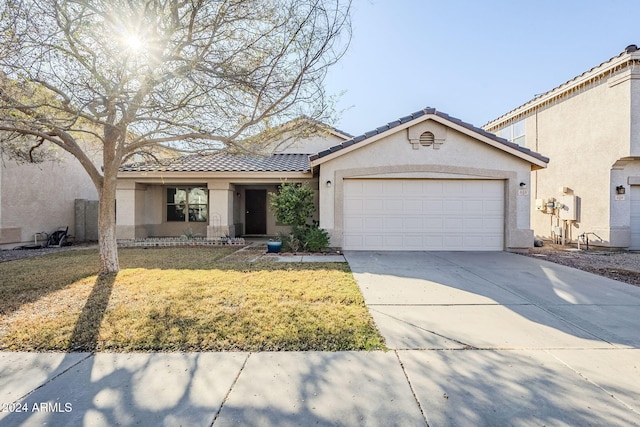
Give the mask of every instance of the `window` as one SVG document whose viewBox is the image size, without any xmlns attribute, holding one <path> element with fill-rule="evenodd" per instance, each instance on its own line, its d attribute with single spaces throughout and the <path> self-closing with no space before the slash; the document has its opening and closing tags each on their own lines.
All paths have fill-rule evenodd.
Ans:
<svg viewBox="0 0 640 427">
<path fill-rule="evenodd" d="M 508 126 L 502 129 L 498 132 L 498 136 L 502 137 L 521 146 L 526 146 L 525 129 L 525 119 L 515 122 Z"/>
<path fill-rule="evenodd" d="M 167 222 L 207 222 L 208 218 L 208 190 L 204 188 L 195 187 L 197 188 L 167 188 Z"/>
</svg>

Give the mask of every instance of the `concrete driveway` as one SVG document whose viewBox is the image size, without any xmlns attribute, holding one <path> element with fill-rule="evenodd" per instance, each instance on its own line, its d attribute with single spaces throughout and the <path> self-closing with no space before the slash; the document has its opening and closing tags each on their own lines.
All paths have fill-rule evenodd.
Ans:
<svg viewBox="0 0 640 427">
<path fill-rule="evenodd" d="M 397 355 L 429 425 L 640 425 L 640 288 L 541 260 L 509 253 L 419 252 L 347 252 L 346 257 L 379 329 Z"/>
</svg>

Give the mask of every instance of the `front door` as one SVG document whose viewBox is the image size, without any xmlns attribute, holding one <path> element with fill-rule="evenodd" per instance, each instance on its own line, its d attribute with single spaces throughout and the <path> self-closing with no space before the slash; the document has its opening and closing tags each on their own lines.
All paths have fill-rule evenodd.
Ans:
<svg viewBox="0 0 640 427">
<path fill-rule="evenodd" d="M 267 194 L 266 190 L 245 190 L 245 196 L 246 200 L 245 205 L 245 233 L 250 235 L 255 234 L 261 235 L 266 233 Z"/>
</svg>

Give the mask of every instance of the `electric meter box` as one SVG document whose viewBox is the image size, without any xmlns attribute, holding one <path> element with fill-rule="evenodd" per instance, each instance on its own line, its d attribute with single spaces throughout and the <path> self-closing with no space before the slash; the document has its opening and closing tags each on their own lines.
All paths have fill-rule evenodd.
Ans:
<svg viewBox="0 0 640 427">
<path fill-rule="evenodd" d="M 559 197 L 559 202 L 561 203 L 561 207 L 559 210 L 559 216 L 561 220 L 574 221 L 578 221 L 577 202 L 576 195 L 564 195 Z"/>
</svg>

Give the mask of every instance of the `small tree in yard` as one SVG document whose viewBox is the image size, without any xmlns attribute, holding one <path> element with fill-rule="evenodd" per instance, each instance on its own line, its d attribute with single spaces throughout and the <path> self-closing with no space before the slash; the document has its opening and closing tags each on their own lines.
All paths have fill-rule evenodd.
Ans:
<svg viewBox="0 0 640 427">
<path fill-rule="evenodd" d="M 277 193 L 270 193 L 270 204 L 274 212 L 277 221 L 285 225 L 290 225 L 294 227 L 304 227 L 316 209 L 313 202 L 314 196 L 314 192 L 308 185 L 304 184 L 300 185 L 291 183 L 283 183 Z"/>
<path fill-rule="evenodd" d="M 344 53 L 350 38 L 350 0 L 6 0 L 0 3 L 0 151 L 6 155 L 31 161 L 38 158 L 37 152 L 54 146 L 67 151 L 78 159 L 96 187 L 100 201 L 98 226 L 101 275 L 117 272 L 119 268 L 116 240 L 115 203 L 117 174 L 124 161 L 134 158 L 153 159 L 159 148 L 167 146 L 184 152 L 201 153 L 223 150 L 247 152 L 292 130 L 280 125 L 302 115 L 318 121 L 329 121 L 332 110 L 322 85 L 327 71 Z M 100 147 L 101 164 L 95 164 L 86 148 L 87 140 Z"/>
<path fill-rule="evenodd" d="M 283 224 L 292 226 L 292 233 L 281 235 L 285 248 L 295 252 L 301 248 L 308 251 L 317 252 L 327 247 L 329 242 L 329 237 L 326 231 L 319 228 L 317 224 L 309 224 L 312 215 L 315 211 L 314 198 L 314 192 L 307 184 L 301 184 L 283 183 L 277 193 L 270 193 L 270 205 L 274 212 L 277 221 Z"/>
</svg>

